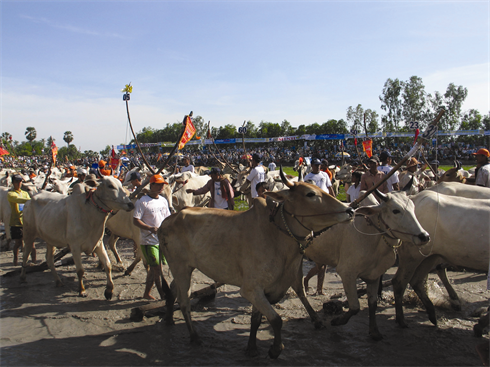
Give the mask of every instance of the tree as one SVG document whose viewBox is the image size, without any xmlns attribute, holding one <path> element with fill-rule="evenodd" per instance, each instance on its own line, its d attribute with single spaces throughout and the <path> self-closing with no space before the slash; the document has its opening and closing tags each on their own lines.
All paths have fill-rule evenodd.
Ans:
<svg viewBox="0 0 490 367">
<path fill-rule="evenodd" d="M 364 109 L 363 109 L 361 104 L 358 104 L 355 110 L 352 106 L 348 106 L 346 118 L 347 116 L 347 121 L 352 125 L 350 126 L 359 132 L 359 133 L 363 131 L 364 131 L 363 125 L 364 113 Z"/>
<path fill-rule="evenodd" d="M 477 110 L 471 109 L 464 114 L 462 118 L 461 124 L 458 130 L 478 130 L 483 129 L 482 116 Z M 479 136 L 459 136 L 457 140 L 460 142 L 467 143 L 484 144 L 484 139 Z"/>
<path fill-rule="evenodd" d="M 422 81 L 422 78 L 416 76 L 412 76 L 407 82 L 403 83 L 402 100 L 403 109 L 402 113 L 406 127 L 412 121 L 416 121 L 421 123 L 420 128 L 425 130 L 426 122 L 425 124 L 426 110 L 426 96 L 425 87 Z"/>
<path fill-rule="evenodd" d="M 402 116 L 402 103 L 400 97 L 403 86 L 403 82 L 402 82 L 397 78 L 393 80 L 388 78 L 383 88 L 382 95 L 378 97 L 382 103 L 381 105 L 381 109 L 387 112 L 387 113 L 382 120 L 382 128 L 386 131 L 392 132 L 393 131 L 398 131 L 398 130 Z"/>
<path fill-rule="evenodd" d="M 99 152 L 102 157 L 106 157 L 108 156 L 110 151 L 111 151 L 111 148 L 108 144 L 105 149 L 100 151 L 101 152 Z"/>
<path fill-rule="evenodd" d="M 235 125 L 231 124 L 227 124 L 227 125 L 219 127 L 218 133 L 216 139 L 227 139 L 236 137 L 237 133 L 237 128 Z"/>
<path fill-rule="evenodd" d="M 26 139 L 30 142 L 31 142 L 36 139 L 37 134 L 36 129 L 33 127 L 27 127 L 25 133 Z"/>
<path fill-rule="evenodd" d="M 2 145 L 7 146 L 10 144 L 12 136 L 11 134 L 7 132 L 3 132 L 1 136 L 1 141 Z"/>
<path fill-rule="evenodd" d="M 467 96 L 468 92 L 467 89 L 462 86 L 455 86 L 454 83 L 450 83 L 444 95 L 444 103 L 446 107 L 446 112 L 444 118 L 442 122 L 442 126 L 443 130 L 447 130 L 451 131 L 456 129 L 459 125 L 460 118 L 462 105 Z"/>
<path fill-rule="evenodd" d="M 69 147 L 70 143 L 72 142 L 74 138 L 73 139 L 73 135 L 71 131 L 66 131 L 64 134 L 63 140 L 66 142 L 68 147 Z"/>
<path fill-rule="evenodd" d="M 366 125 L 368 132 L 373 133 L 377 132 L 379 129 L 378 118 L 379 116 L 376 111 L 370 110 L 372 109 L 367 109 L 365 112 L 365 117 Z"/>
</svg>

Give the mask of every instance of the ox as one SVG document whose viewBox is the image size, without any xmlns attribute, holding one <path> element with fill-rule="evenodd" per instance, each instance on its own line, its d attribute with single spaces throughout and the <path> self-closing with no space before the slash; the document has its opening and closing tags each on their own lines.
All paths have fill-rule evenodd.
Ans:
<svg viewBox="0 0 490 367">
<path fill-rule="evenodd" d="M 176 211 L 180 211 L 185 207 L 204 206 L 209 202 L 210 194 L 209 192 L 204 195 L 195 195 L 187 193 L 186 190 L 191 189 L 195 190 L 202 187 L 211 179 L 210 176 L 201 176 L 188 172 L 184 172 L 184 173 L 177 175 L 169 177 L 169 184 L 175 183 L 173 187 L 172 202 L 170 203 Z"/>
<path fill-rule="evenodd" d="M 490 230 L 488 226 L 490 219 L 490 200 L 472 199 L 443 195 L 431 190 L 426 190 L 411 198 L 415 205 L 415 211 L 417 218 L 421 224 L 429 233 L 432 239 L 430 243 L 421 248 L 416 248 L 410 244 L 402 245 L 399 250 L 399 267 L 392 281 L 395 296 L 396 314 L 396 322 L 402 327 L 407 327 L 403 314 L 402 297 L 409 282 L 426 308 L 431 322 L 437 326 L 437 321 L 434 306 L 428 297 L 424 286 L 427 274 L 439 264 L 444 263 L 470 268 L 486 272 L 488 270 L 489 256 Z"/>
<path fill-rule="evenodd" d="M 457 182 L 442 182 L 426 190 L 434 191 L 444 195 L 454 196 L 458 196 L 466 198 L 479 199 L 490 199 L 490 191 L 488 188 L 474 185 L 465 185 L 461 183 Z"/>
<path fill-rule="evenodd" d="M 111 276 L 111 265 L 104 247 L 100 244 L 103 237 L 105 221 L 113 210 L 131 210 L 135 207 L 123 190 L 121 183 L 117 179 L 110 177 L 103 177 L 98 183 L 97 189 L 92 191 L 85 185 L 77 185 L 71 196 L 45 192 L 36 195 L 24 206 L 24 241 L 23 266 L 21 274 L 21 281 L 26 281 L 26 267 L 27 259 L 31 251 L 35 238 L 41 238 L 47 242 L 46 261 L 55 279 L 57 286 L 61 286 L 62 282 L 56 271 L 53 260 L 55 248 L 69 247 L 75 263 L 79 282 L 79 296 L 86 296 L 83 280 L 84 272 L 81 261 L 81 253 L 91 254 L 94 250 L 103 264 L 107 275 L 107 286 L 104 294 L 107 299 L 111 299 L 114 287 Z"/>
<path fill-rule="evenodd" d="M 382 336 L 377 327 L 375 316 L 379 279 L 396 261 L 396 249 L 400 239 L 412 243 L 416 246 L 425 245 L 429 240 L 429 235 L 421 226 L 415 216 L 413 204 L 405 192 L 395 192 L 384 195 L 375 189 L 376 196 L 382 200 L 380 205 L 371 194 L 362 201 L 361 207 L 356 210 L 356 217 L 353 222 L 339 224 L 329 229 L 315 240 L 306 251 L 306 256 L 317 263 L 335 267 L 337 272 L 341 276 L 343 285 L 349 304 L 349 311 L 331 321 L 332 325 L 345 325 L 351 317 L 359 312 L 360 306 L 357 294 L 356 279 L 360 278 L 366 282 L 369 308 L 369 335 L 376 340 L 381 340 Z"/>
<path fill-rule="evenodd" d="M 252 209 L 244 212 L 236 212 L 219 209 L 197 208 L 187 208 L 165 220 L 158 232 L 160 244 L 174 277 L 173 286 L 193 342 L 199 342 L 199 338 L 191 319 L 189 298 L 192 272 L 196 268 L 215 281 L 240 287 L 240 294 L 252 303 L 251 327 L 247 351 L 252 355 L 257 355 L 256 334 L 264 314 L 274 330 L 274 342 L 269 351 L 269 356 L 276 359 L 284 348 L 281 339 L 282 320 L 271 305 L 280 301 L 291 286 L 296 293 L 318 328 L 322 325 L 320 319 L 306 299 L 302 279 L 302 241 L 309 241 L 312 231 L 319 231 L 326 227 L 342 222 L 352 220 L 353 210 L 313 185 L 302 183 L 290 184 L 284 176 L 281 166 L 280 174 L 288 186 L 288 190 L 267 193 L 269 203 L 280 202 L 279 207 L 272 216 L 265 200 L 261 198 L 255 199 Z M 171 325 L 173 318 L 173 301 L 167 303 L 166 323 Z"/>
</svg>

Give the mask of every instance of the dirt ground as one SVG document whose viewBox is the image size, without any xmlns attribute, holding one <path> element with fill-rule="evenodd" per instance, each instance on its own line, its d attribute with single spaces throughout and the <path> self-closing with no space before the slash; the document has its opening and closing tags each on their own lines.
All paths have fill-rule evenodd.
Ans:
<svg viewBox="0 0 490 367">
<path fill-rule="evenodd" d="M 392 287 L 385 288 L 384 299 L 378 306 L 377 319 L 379 328 L 384 337 L 383 341 L 375 342 L 368 336 L 368 311 L 365 295 L 361 300 L 362 311 L 352 318 L 347 325 L 334 327 L 329 324 L 334 315 L 325 314 L 322 304 L 343 293 L 341 280 L 332 268 L 326 274 L 323 296 L 309 296 L 309 300 L 324 321 L 325 329 L 315 330 L 299 300 L 291 290 L 281 302 L 274 306 L 283 319 L 283 341 L 286 348 L 277 360 L 272 360 L 266 355 L 273 338 L 268 322 L 263 322 L 258 333 L 259 357 L 249 358 L 245 352 L 249 333 L 251 305 L 239 295 L 237 287 L 226 285 L 220 288 L 215 299 L 207 302 L 194 301 L 193 318 L 203 342 L 202 347 L 190 344 L 189 335 L 180 311 L 175 312 L 175 326 L 166 326 L 160 319 L 162 315 L 156 313 L 140 322 L 131 322 L 130 309 L 149 303 L 142 299 L 145 275 L 143 267 L 140 263 L 131 276 L 124 276 L 122 272 L 114 272 L 115 293 L 111 301 L 104 300 L 105 274 L 97 268 L 97 259 L 84 255 L 85 281 L 88 297 L 78 298 L 75 269 L 74 265 L 57 268 L 65 286 L 57 289 L 49 271 L 27 274 L 27 284 L 20 284 L 19 276 L 1 277 L 0 346 L 1 366 L 47 365 L 56 366 L 85 366 L 188 365 L 198 366 L 233 365 L 287 366 L 291 365 L 384 366 L 482 366 L 475 348 L 478 344 L 488 342 L 488 333 L 481 338 L 473 337 L 473 326 L 478 320 L 476 310 L 488 306 L 488 292 L 486 288 L 486 274 L 461 271 L 448 274 L 463 303 L 463 311 L 456 312 L 449 307 L 445 291 L 441 291 L 437 283 L 432 281 L 432 295 L 437 304 L 438 327 L 431 324 L 421 306 L 405 304 L 405 313 L 409 328 L 401 329 L 395 324 Z M 0 276 L 13 270 L 12 252 L 0 252 Z M 119 250 L 127 266 L 132 259 L 132 241 L 120 241 Z M 197 271 L 193 275 L 193 290 L 200 289 L 214 282 Z M 41 243 L 38 258 L 44 260 L 45 247 Z M 305 259 L 304 274 L 314 265 Z M 384 279 L 390 279 L 396 269 L 392 267 Z M 316 286 L 316 276 L 310 282 L 310 286 Z M 163 271 L 170 277 L 167 266 Z M 432 274 L 430 280 L 437 280 Z"/>
</svg>

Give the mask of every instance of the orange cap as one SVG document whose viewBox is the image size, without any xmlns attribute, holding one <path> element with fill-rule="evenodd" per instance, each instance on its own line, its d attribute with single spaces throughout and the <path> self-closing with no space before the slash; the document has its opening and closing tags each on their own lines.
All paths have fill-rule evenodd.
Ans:
<svg viewBox="0 0 490 367">
<path fill-rule="evenodd" d="M 483 155 L 487 157 L 490 157 L 490 153 L 489 150 L 482 148 L 480 149 L 475 153 L 472 153 L 472 155 Z"/>
<path fill-rule="evenodd" d="M 103 160 L 101 160 L 98 162 L 99 168 L 101 168 L 105 166 L 107 162 Z"/>
<path fill-rule="evenodd" d="M 32 173 L 28 176 L 31 178 L 33 178 L 37 176 L 35 173 Z"/>
<path fill-rule="evenodd" d="M 163 183 L 165 184 L 167 183 L 163 178 L 161 175 L 157 174 L 155 175 L 153 175 L 150 180 L 150 183 L 155 183 L 159 184 Z"/>
</svg>

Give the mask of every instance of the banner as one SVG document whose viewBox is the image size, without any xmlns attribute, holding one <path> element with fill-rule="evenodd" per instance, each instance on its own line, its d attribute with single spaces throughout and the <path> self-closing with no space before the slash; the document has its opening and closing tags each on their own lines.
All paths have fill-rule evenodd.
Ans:
<svg viewBox="0 0 490 367">
<path fill-rule="evenodd" d="M 187 116 L 186 119 L 185 130 L 183 135 L 179 142 L 178 149 L 181 150 L 186 144 L 186 143 L 190 141 L 195 134 L 196 130 L 189 116 Z"/>
<path fill-rule="evenodd" d="M 362 142 L 363 148 L 364 151 L 369 158 L 371 158 L 372 154 L 372 140 L 370 139 Z"/>
<path fill-rule="evenodd" d="M 56 158 L 58 151 L 58 149 L 54 142 L 55 141 L 52 141 L 51 148 L 52 157 L 53 165 L 57 164 L 56 163 Z"/>
</svg>

